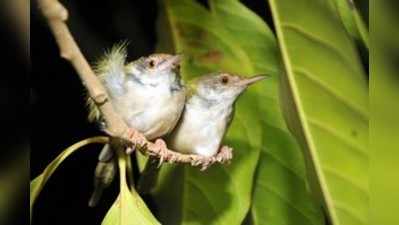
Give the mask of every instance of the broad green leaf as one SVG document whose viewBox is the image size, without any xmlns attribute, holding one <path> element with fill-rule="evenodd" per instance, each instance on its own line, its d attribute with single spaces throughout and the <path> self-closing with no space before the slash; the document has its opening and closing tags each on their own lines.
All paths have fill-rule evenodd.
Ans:
<svg viewBox="0 0 399 225">
<path fill-rule="evenodd" d="M 129 163 L 130 157 L 124 154 L 118 154 L 118 159 L 120 179 L 120 193 L 116 200 L 106 215 L 103 221 L 102 220 L 102 225 L 153 225 L 160 224 L 155 218 L 145 204 L 134 188 L 129 189 L 127 182 L 126 173 L 127 164 L 129 168 Z"/>
<path fill-rule="evenodd" d="M 101 136 L 97 137 L 88 138 L 78 142 L 67 148 L 58 155 L 44 170 L 41 174 L 31 181 L 30 186 L 30 215 L 32 218 L 32 212 L 33 206 L 38 196 L 48 180 L 58 167 L 66 158 L 79 149 L 84 146 L 88 144 L 97 143 L 106 143 L 108 140 L 108 138 Z"/>
<path fill-rule="evenodd" d="M 371 197 L 373 209 L 371 212 L 371 220 L 370 224 L 375 224 L 394 225 L 399 224 L 398 206 L 399 196 L 398 166 L 399 158 L 398 152 L 399 146 L 398 136 L 399 132 L 399 121 L 398 123 L 399 107 L 397 100 L 399 96 L 398 64 L 394 65 L 387 56 L 383 56 L 381 50 L 374 50 L 374 57 L 372 73 L 373 74 L 370 87 L 370 99 L 372 118 L 370 133 L 371 137 L 370 144 L 372 151 L 371 163 L 372 167 L 370 183 L 371 191 Z"/>
<path fill-rule="evenodd" d="M 295 225 L 310 225 L 325 224 L 323 214 L 320 207 L 316 207 L 315 201 L 310 195 L 309 191 L 305 185 L 306 181 L 303 158 L 298 146 L 291 136 L 287 134 L 285 129 L 280 129 L 272 127 L 267 127 L 268 132 L 264 132 L 264 140 L 266 148 L 262 148 L 259 160 L 254 187 L 253 199 L 251 215 L 252 224 Z"/>
<path fill-rule="evenodd" d="M 209 10 L 193 0 L 189 1 L 162 1 L 159 29 L 160 49 L 183 53 L 185 58 L 182 67 L 183 77 L 186 81 L 211 71 L 224 71 L 248 76 L 261 73 L 271 74 L 272 78 L 249 88 L 237 102 L 235 116 L 224 142 L 234 148 L 234 157 L 230 165 L 215 165 L 204 172 L 189 166 L 162 166 L 159 185 L 154 193 L 159 220 L 165 224 L 241 224 L 249 212 L 256 224 L 263 224 L 270 220 L 274 222 L 270 224 L 323 224 L 321 211 L 313 204 L 306 190 L 303 159 L 299 148 L 287 130 L 279 109 L 277 76 L 279 75 L 279 58 L 277 44 L 273 34 L 261 18 L 242 5 L 239 1 L 227 0 L 209 1 Z M 288 216 L 292 211 L 296 216 Z"/>
<path fill-rule="evenodd" d="M 282 106 L 289 126 L 301 144 L 306 160 L 312 188 L 324 204 L 332 223 L 336 225 L 356 224 L 368 224 L 369 197 L 368 178 L 369 151 L 368 146 L 368 85 L 352 42 L 345 31 L 334 10 L 327 1 L 317 0 L 299 0 L 294 3 L 287 0 L 269 0 L 278 37 L 284 65 L 286 72 L 282 77 L 282 97 L 285 102 Z"/>
<path fill-rule="evenodd" d="M 354 1 L 352 0 L 333 0 L 336 5 L 337 10 L 340 17 L 346 29 L 351 36 L 356 39 L 363 42 L 366 47 L 369 48 L 369 34 L 368 29 L 355 5 Z"/>
<path fill-rule="evenodd" d="M 372 157 L 370 157 L 371 173 L 370 177 L 371 201 L 370 205 L 372 206 L 370 224 L 375 224 L 394 225 L 399 224 L 399 191 L 399 181 L 398 176 L 399 156 L 398 152 L 399 146 L 399 122 L 398 118 L 399 112 L 399 105 L 397 100 L 399 99 L 399 65 L 396 63 L 399 58 L 399 39 L 387 36 L 399 32 L 399 22 L 397 18 L 397 10 L 389 4 L 389 1 L 373 1 L 370 7 L 372 9 L 370 21 L 372 21 L 370 27 L 373 41 L 373 45 L 372 49 L 373 57 L 371 69 L 370 90 L 370 110 L 371 114 L 370 125 L 370 148 L 372 151 Z M 390 37 L 390 41 L 385 40 Z"/>
</svg>

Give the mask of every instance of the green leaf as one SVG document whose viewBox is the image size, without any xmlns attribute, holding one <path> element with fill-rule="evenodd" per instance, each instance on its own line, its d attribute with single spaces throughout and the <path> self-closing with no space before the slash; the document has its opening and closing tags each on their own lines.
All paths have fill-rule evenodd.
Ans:
<svg viewBox="0 0 399 225">
<path fill-rule="evenodd" d="M 363 19 L 358 9 L 354 9 L 354 18 L 359 35 L 364 44 L 368 49 L 370 48 L 369 39 L 369 32 L 368 28 Z"/>
<path fill-rule="evenodd" d="M 97 143 L 107 143 L 108 138 L 101 136 L 95 137 L 85 139 L 74 144 L 63 151 L 47 166 L 41 174 L 31 181 L 30 186 L 30 215 L 32 215 L 33 206 L 38 196 L 48 180 L 58 167 L 66 158 L 79 149 L 84 146 L 88 144 Z"/>
<path fill-rule="evenodd" d="M 371 167 L 370 182 L 372 205 L 370 224 L 375 224 L 394 225 L 399 224 L 399 191 L 398 169 L 399 156 L 398 152 L 399 146 L 399 122 L 398 118 L 399 112 L 399 105 L 397 101 L 399 98 L 399 78 L 398 74 L 399 68 L 397 61 L 399 58 L 399 41 L 394 34 L 399 32 L 399 22 L 396 8 L 392 5 L 394 1 L 373 1 L 369 4 L 371 9 L 370 18 L 371 23 L 370 25 L 373 42 L 373 46 L 372 50 L 373 56 L 370 80 L 370 149 L 372 153 L 370 160 Z M 387 42 L 387 38 L 392 39 Z"/>
<path fill-rule="evenodd" d="M 372 138 L 370 141 L 370 146 L 372 150 L 371 162 L 372 166 L 370 184 L 373 209 L 371 213 L 370 224 L 375 224 L 394 225 L 399 224 L 399 218 L 398 214 L 399 208 L 398 202 L 399 196 L 398 170 L 399 155 L 397 153 L 399 146 L 398 136 L 399 130 L 399 121 L 398 123 L 399 107 L 397 101 L 399 94 L 398 64 L 391 61 L 392 59 L 386 55 L 379 49 L 374 49 L 372 74 L 378 74 L 378 76 L 373 76 L 373 82 L 370 86 L 370 100 L 372 116 L 370 134 Z M 391 51 L 393 46 L 389 46 Z"/>
<path fill-rule="evenodd" d="M 162 166 L 159 185 L 154 193 L 159 220 L 165 224 L 241 224 L 251 209 L 250 215 L 256 224 L 263 224 L 270 220 L 272 224 L 323 224 L 323 216 L 320 210 L 315 206 L 306 190 L 303 159 L 299 148 L 287 130 L 279 108 L 278 92 L 279 58 L 277 45 L 274 35 L 262 19 L 245 7 L 239 1 L 227 0 L 209 1 L 209 10 L 194 1 L 184 1 L 171 0 L 162 2 L 159 24 L 160 39 L 159 50 L 179 52 L 183 53 L 185 59 L 182 66 L 183 76 L 186 81 L 211 71 L 224 71 L 248 76 L 261 73 L 271 74 L 272 78 L 249 88 L 237 102 L 235 116 L 224 142 L 234 148 L 234 157 L 231 164 L 226 166 L 215 165 L 204 172 L 189 166 Z M 292 211 L 295 216 L 289 216 Z"/>
<path fill-rule="evenodd" d="M 361 16 L 353 1 L 354 0 L 333 0 L 336 5 L 337 10 L 340 17 L 345 27 L 348 32 L 353 38 L 363 42 L 366 47 L 369 48 L 369 34 L 368 29 Z"/>
<path fill-rule="evenodd" d="M 315 202 L 305 185 L 306 179 L 303 158 L 299 148 L 297 144 L 285 129 L 279 129 L 272 127 L 267 127 L 268 132 L 265 132 L 264 137 L 266 148 L 262 148 L 256 175 L 253 197 L 253 202 L 251 214 L 252 224 L 295 225 L 313 225 L 324 224 L 324 217 L 320 207 Z"/>
<path fill-rule="evenodd" d="M 369 157 L 368 142 L 368 85 L 353 44 L 342 26 L 333 8 L 327 1 L 315 0 L 299 0 L 294 3 L 287 0 L 269 0 L 271 7 L 286 73 L 282 76 L 282 98 L 285 102 L 282 106 L 289 126 L 301 144 L 305 154 L 312 188 L 324 204 L 332 223 L 336 225 L 356 224 L 368 224 L 369 203 L 368 172 Z"/>
<path fill-rule="evenodd" d="M 129 190 L 127 182 L 126 173 L 127 164 L 129 165 L 130 157 L 122 153 L 118 153 L 118 159 L 120 179 L 120 193 L 118 197 L 106 215 L 103 221 L 102 220 L 102 225 L 153 225 L 160 224 L 155 218 L 147 207 L 144 202 L 138 194 L 133 187 Z"/>
<path fill-rule="evenodd" d="M 140 173 L 142 173 L 144 169 L 148 159 L 148 156 L 146 156 L 142 154 L 140 153 L 142 152 L 136 151 L 136 155 L 135 153 L 136 158 L 136 162 Z"/>
</svg>

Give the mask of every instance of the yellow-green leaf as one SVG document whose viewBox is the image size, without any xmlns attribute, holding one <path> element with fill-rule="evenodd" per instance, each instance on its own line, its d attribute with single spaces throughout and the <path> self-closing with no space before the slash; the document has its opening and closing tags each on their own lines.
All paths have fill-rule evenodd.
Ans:
<svg viewBox="0 0 399 225">
<path fill-rule="evenodd" d="M 120 179 L 120 193 L 118 197 L 106 215 L 103 221 L 102 220 L 102 225 L 155 225 L 160 224 L 155 218 L 147 207 L 144 202 L 132 186 L 130 190 L 129 189 L 126 177 L 126 163 L 130 160 L 126 154 L 120 153 L 118 155 L 118 159 Z"/>
<path fill-rule="evenodd" d="M 363 42 L 366 47 L 369 48 L 369 34 L 368 29 L 356 6 L 354 1 L 352 0 L 333 0 L 336 6 L 339 15 L 347 31 L 353 38 Z"/>
<path fill-rule="evenodd" d="M 316 0 L 299 0 L 294 3 L 287 0 L 269 0 L 286 73 L 282 77 L 282 97 L 284 101 L 283 108 L 288 124 L 303 148 L 309 170 L 311 186 L 317 195 L 323 202 L 333 225 L 347 225 L 368 224 L 369 203 L 368 172 L 369 157 L 368 140 L 368 84 L 353 44 L 338 17 L 333 7 L 328 1 Z"/>
<path fill-rule="evenodd" d="M 370 159 L 371 168 L 370 175 L 371 202 L 372 208 L 370 211 L 370 224 L 374 224 L 395 225 L 399 224 L 399 191 L 399 178 L 398 174 L 399 162 L 399 141 L 398 137 L 399 131 L 399 105 L 397 100 L 399 99 L 399 65 L 397 61 L 399 58 L 399 40 L 396 35 L 399 31 L 399 23 L 397 9 L 392 5 L 393 1 L 373 1 L 370 4 L 371 13 L 370 14 L 370 25 L 373 42 L 372 49 L 373 57 L 371 69 L 370 84 L 370 110 L 371 114 L 370 123 L 370 149 L 372 152 Z"/>
</svg>

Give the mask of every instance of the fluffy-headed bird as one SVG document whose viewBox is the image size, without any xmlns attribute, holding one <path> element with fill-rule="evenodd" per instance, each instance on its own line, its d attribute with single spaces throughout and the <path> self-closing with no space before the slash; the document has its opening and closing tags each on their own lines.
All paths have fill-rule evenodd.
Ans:
<svg viewBox="0 0 399 225">
<path fill-rule="evenodd" d="M 185 99 L 185 88 L 181 81 L 179 71 L 180 55 L 158 54 L 153 54 L 146 57 L 142 57 L 125 65 L 126 57 L 125 45 L 117 45 L 101 60 L 96 67 L 96 71 L 101 81 L 105 87 L 115 110 L 129 126 L 140 132 L 149 140 L 153 140 L 169 133 L 175 127 L 184 107 Z M 111 183 L 115 174 L 116 167 L 113 158 L 113 152 L 107 144 L 101 152 L 99 156 L 99 162 L 95 170 L 94 191 L 89 201 L 89 206 L 95 206 L 98 202 L 104 189 Z M 100 120 L 100 114 L 97 108 L 91 99 L 88 99 L 89 111 L 89 120 Z"/>
</svg>

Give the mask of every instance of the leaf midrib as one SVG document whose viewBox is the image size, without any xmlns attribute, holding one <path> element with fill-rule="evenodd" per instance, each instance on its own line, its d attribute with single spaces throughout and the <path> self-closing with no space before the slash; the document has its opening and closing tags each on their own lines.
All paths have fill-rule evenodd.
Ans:
<svg viewBox="0 0 399 225">
<path fill-rule="evenodd" d="M 288 56 L 288 51 L 283 40 L 286 40 L 282 28 L 283 24 L 280 21 L 280 17 L 279 12 L 276 5 L 275 0 L 269 0 L 273 18 L 275 24 L 277 36 L 280 37 L 278 42 L 281 50 L 282 59 L 286 67 L 287 71 L 288 84 L 293 93 L 292 92 L 294 105 L 298 112 L 299 118 L 307 144 L 309 146 L 310 156 L 312 158 L 312 162 L 317 162 L 314 165 L 316 169 L 315 173 L 317 176 L 319 181 L 326 205 L 327 209 L 333 224 L 340 224 L 338 217 L 334 208 L 333 203 L 331 197 L 328 193 L 329 193 L 325 178 L 321 173 L 321 168 L 319 162 L 318 156 L 315 152 L 315 148 L 310 130 L 306 122 L 304 113 L 301 107 L 298 106 L 302 105 L 301 101 L 298 96 L 298 90 L 292 76 L 293 70 L 290 60 Z"/>
</svg>

